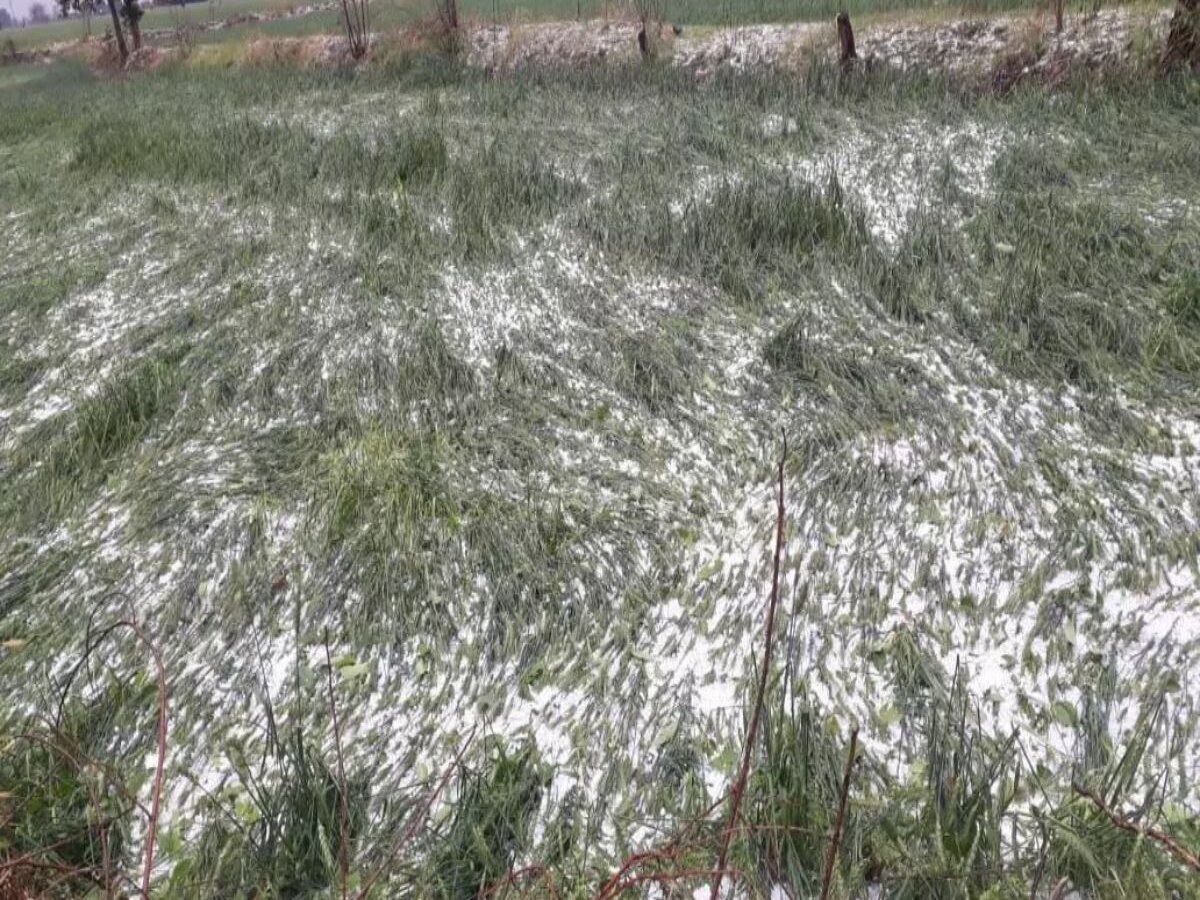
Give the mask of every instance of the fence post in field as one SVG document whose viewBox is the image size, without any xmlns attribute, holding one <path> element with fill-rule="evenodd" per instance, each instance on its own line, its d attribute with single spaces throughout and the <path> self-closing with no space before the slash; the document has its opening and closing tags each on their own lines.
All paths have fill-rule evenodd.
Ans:
<svg viewBox="0 0 1200 900">
<path fill-rule="evenodd" d="M 857 58 L 852 28 L 848 13 L 842 12 L 837 15 L 836 22 L 840 47 L 839 58 L 843 69 L 850 67 L 852 60 Z"/>
<path fill-rule="evenodd" d="M 1200 0 L 1177 0 L 1176 7 L 1171 24 L 1160 66 L 1164 72 L 1178 64 L 1189 65 L 1195 71 L 1200 72 Z"/>
</svg>

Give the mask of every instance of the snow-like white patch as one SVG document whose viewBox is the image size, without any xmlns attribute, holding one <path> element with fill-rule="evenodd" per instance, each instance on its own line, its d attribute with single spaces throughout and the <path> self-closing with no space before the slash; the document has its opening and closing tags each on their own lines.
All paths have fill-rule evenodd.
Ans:
<svg viewBox="0 0 1200 900">
<path fill-rule="evenodd" d="M 798 124 L 794 118 L 783 116 L 777 113 L 771 113 L 763 118 L 761 125 L 762 137 L 769 139 L 784 136 L 796 130 Z"/>
<path fill-rule="evenodd" d="M 393 92 L 377 91 L 357 95 L 349 102 L 336 104 L 318 92 L 310 96 L 303 102 L 289 106 L 247 110 L 247 116 L 268 126 L 299 129 L 320 140 L 326 140 L 342 135 L 352 135 L 373 145 L 379 136 L 415 111 L 419 104 L 418 98 L 411 95 L 398 95 Z"/>
<path fill-rule="evenodd" d="M 894 246 L 906 231 L 914 215 L 929 206 L 941 212 L 954 211 L 966 203 L 987 197 L 993 163 L 1013 140 L 1006 130 L 973 122 L 943 125 L 930 121 L 915 120 L 874 132 L 854 124 L 835 134 L 832 144 L 810 155 L 788 159 L 783 166 L 793 176 L 823 188 L 833 176 L 864 212 L 874 236 Z M 945 188 L 953 190 L 948 204 L 942 199 Z"/>
</svg>

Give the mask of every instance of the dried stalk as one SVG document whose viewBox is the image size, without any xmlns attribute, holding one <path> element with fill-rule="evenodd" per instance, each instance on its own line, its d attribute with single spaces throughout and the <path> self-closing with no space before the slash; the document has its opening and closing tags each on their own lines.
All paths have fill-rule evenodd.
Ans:
<svg viewBox="0 0 1200 900">
<path fill-rule="evenodd" d="M 849 749 L 841 787 L 838 812 L 826 857 L 820 895 L 820 900 L 828 900 L 830 890 L 832 886 L 834 868 L 842 834 L 844 829 L 851 778 L 857 751 L 858 725 L 851 730 Z"/>
<path fill-rule="evenodd" d="M 764 648 L 754 708 L 745 743 L 740 771 L 731 793 L 731 807 L 728 825 L 723 834 L 717 866 L 713 874 L 710 900 L 718 900 L 721 884 L 726 867 L 730 841 L 739 816 L 741 803 L 748 779 L 764 702 L 772 655 L 779 593 L 779 577 L 785 526 L 785 465 L 787 457 L 786 438 L 778 466 L 778 483 L 775 550 L 774 554 L 772 584 L 765 629 Z"/>
<path fill-rule="evenodd" d="M 1129 833 L 1149 838 L 1163 846 L 1181 863 L 1196 872 L 1200 872 L 1200 858 L 1190 852 L 1167 834 L 1151 827 L 1139 825 L 1122 816 L 1111 808 L 1092 790 L 1078 783 L 1072 783 L 1073 791 L 1087 799 L 1119 829 Z"/>
</svg>

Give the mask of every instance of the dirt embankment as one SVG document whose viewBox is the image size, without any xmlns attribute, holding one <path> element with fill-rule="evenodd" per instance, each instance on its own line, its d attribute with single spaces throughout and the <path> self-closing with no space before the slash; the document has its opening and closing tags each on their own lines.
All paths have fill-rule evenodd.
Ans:
<svg viewBox="0 0 1200 900">
<path fill-rule="evenodd" d="M 153 68 L 162 62 L 180 55 L 181 47 L 186 46 L 199 34 L 226 30 L 241 26 L 307 16 L 339 7 L 337 0 L 322 0 L 317 2 L 280 9 L 240 13 L 215 21 L 194 23 L 168 28 L 146 28 L 142 30 L 143 48 L 132 53 L 125 67 L 134 71 Z M 12 48 L 0 51 L 0 64 L 35 62 L 47 63 L 62 55 L 81 59 L 99 69 L 110 70 L 120 67 L 110 30 L 104 22 L 104 36 L 57 42 L 23 51 Z"/>
<path fill-rule="evenodd" d="M 1094 70 L 1137 61 L 1160 48 L 1170 15 L 1169 8 L 1150 13 L 1116 9 L 1068 19 L 1061 34 L 1055 34 L 1051 16 L 1033 15 L 927 23 L 879 23 L 860 28 L 857 44 L 861 64 L 889 66 L 903 70 L 945 71 L 955 74 L 991 78 L 1004 71 L 1012 81 L 1023 75 L 1041 75 L 1051 79 L 1081 68 Z M 703 76 L 724 72 L 743 72 L 775 68 L 800 70 L 816 58 L 837 59 L 837 37 L 833 22 L 751 26 L 710 30 L 685 30 L 677 37 L 665 30 L 660 57 Z M 603 22 L 484 27 L 470 33 L 467 58 L 475 66 L 503 70 L 530 64 L 576 64 L 600 60 L 633 60 L 639 57 L 636 22 Z"/>
<path fill-rule="evenodd" d="M 876 22 L 861 26 L 857 35 L 859 65 L 947 73 L 1003 90 L 1028 77 L 1055 84 L 1070 73 L 1152 62 L 1162 46 L 1172 12 L 1167 7 L 1153 12 L 1116 9 L 1068 19 L 1062 32 L 1056 34 L 1052 17 L 1041 13 L 937 22 Z M 666 23 L 651 35 L 651 52 L 658 62 L 688 69 L 700 77 L 774 69 L 801 71 L 815 60 L 836 59 L 838 47 L 834 23 L 793 23 L 721 28 L 673 29 Z M 534 65 L 547 66 L 637 61 L 640 56 L 637 22 L 619 20 L 466 27 L 460 45 L 462 60 L 471 66 L 496 72 Z M 344 36 L 329 34 L 298 38 L 260 38 L 246 43 L 236 58 L 246 64 L 338 65 L 353 64 Z M 120 67 L 110 41 L 92 40 L 58 44 L 24 56 L 21 61 L 49 61 L 60 55 L 76 55 L 95 67 L 111 71 Z M 131 70 L 149 69 L 187 53 L 187 39 L 172 45 L 148 46 L 131 57 L 124 68 Z M 418 26 L 408 31 L 374 36 L 375 48 L 431 43 L 427 27 Z M 231 28 L 230 19 L 205 28 Z"/>
</svg>

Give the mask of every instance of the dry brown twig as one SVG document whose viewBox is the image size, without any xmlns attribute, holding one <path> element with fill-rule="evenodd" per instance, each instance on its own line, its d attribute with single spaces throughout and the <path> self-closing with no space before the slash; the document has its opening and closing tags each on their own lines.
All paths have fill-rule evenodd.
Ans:
<svg viewBox="0 0 1200 900">
<path fill-rule="evenodd" d="M 474 737 L 474 728 L 468 735 L 455 757 L 446 767 L 434 789 L 429 792 L 418 810 L 410 815 L 407 826 L 380 866 L 365 881 L 355 900 L 365 900 L 377 880 L 416 833 L 417 829 L 424 820 L 433 804 L 441 794 L 453 773 L 462 760 Z"/>
<path fill-rule="evenodd" d="M 673 834 L 669 840 L 660 847 L 632 854 L 626 857 L 618 868 L 600 887 L 595 896 L 595 900 L 605 900 L 616 895 L 628 872 L 647 863 L 674 859 L 686 849 L 697 849 L 700 845 L 695 842 L 684 844 L 684 838 L 709 817 L 729 797 L 727 792 L 707 807 L 707 808 L 687 822 Z"/>
<path fill-rule="evenodd" d="M 838 811 L 825 862 L 820 896 L 820 900 L 828 900 L 830 890 L 832 886 L 834 868 L 842 834 L 844 829 L 850 784 L 857 752 L 858 728 L 856 724 L 851 731 L 849 749 L 841 787 Z"/>
<path fill-rule="evenodd" d="M 1100 797 L 1092 790 L 1076 782 L 1072 784 L 1074 792 L 1088 800 L 1119 829 L 1129 833 L 1149 838 L 1164 847 L 1181 863 L 1196 872 L 1200 872 L 1200 858 L 1183 847 L 1172 837 L 1152 827 L 1140 825 L 1129 820 L 1115 811 Z"/>
<path fill-rule="evenodd" d="M 155 664 L 159 696 L 158 748 L 156 766 L 152 792 L 152 804 L 147 833 L 147 840 L 141 890 L 143 897 L 150 898 L 150 882 L 152 873 L 156 832 L 158 823 L 167 744 L 167 717 L 168 713 L 166 677 L 160 651 L 139 626 L 131 621 L 124 622 L 131 629 L 151 654 Z"/>
<path fill-rule="evenodd" d="M 763 659 L 757 686 L 755 703 L 744 747 L 740 771 L 731 791 L 731 806 L 728 825 L 723 834 L 717 866 L 713 874 L 711 900 L 718 900 L 721 884 L 726 867 L 730 841 L 738 820 L 742 800 L 748 779 L 770 671 L 779 594 L 779 578 L 785 527 L 785 467 L 787 456 L 787 445 L 785 437 L 778 467 L 777 495 L 776 537 L 773 564 L 772 587 L 770 595 L 765 630 Z"/>
<path fill-rule="evenodd" d="M 535 863 L 530 865 L 510 871 L 507 875 L 495 881 L 478 895 L 481 900 L 495 895 L 499 892 L 515 885 L 521 881 L 532 878 L 537 878 L 545 882 L 551 900 L 557 900 L 558 894 L 553 876 L 549 868 L 541 864 Z"/>
<path fill-rule="evenodd" d="M 643 873 L 632 876 L 614 886 L 614 892 L 610 896 L 616 897 L 627 891 L 640 886 L 650 884 L 669 884 L 685 879 L 695 879 L 711 876 L 713 872 L 706 868 L 691 868 L 693 869 L 670 870 L 665 872 Z M 741 874 L 736 870 L 730 869 L 723 873 L 736 877 Z"/>
<path fill-rule="evenodd" d="M 347 39 L 352 57 L 357 60 L 365 56 L 369 47 L 370 38 L 369 11 L 368 0 L 340 0 Z"/>
<path fill-rule="evenodd" d="M 330 652 L 328 627 L 324 633 L 324 645 L 327 667 L 327 679 L 330 708 L 335 740 L 336 761 L 338 766 L 339 822 L 339 866 L 341 883 L 340 888 L 342 900 L 346 898 L 349 865 L 347 839 L 347 833 L 349 818 L 346 792 L 347 788 L 342 747 L 342 743 L 333 678 L 333 666 Z"/>
</svg>

